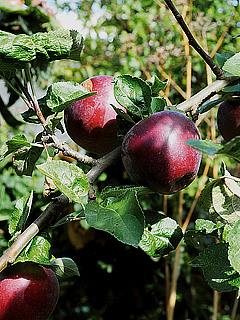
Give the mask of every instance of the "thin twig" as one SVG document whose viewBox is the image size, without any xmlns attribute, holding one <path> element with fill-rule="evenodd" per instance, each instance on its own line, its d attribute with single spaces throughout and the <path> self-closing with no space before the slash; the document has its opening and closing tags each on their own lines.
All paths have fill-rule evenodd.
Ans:
<svg viewBox="0 0 240 320">
<path fill-rule="evenodd" d="M 52 147 L 59 151 L 63 151 L 62 152 L 64 156 L 68 156 L 73 158 L 79 162 L 80 162 L 87 165 L 92 166 L 96 165 L 97 161 L 97 160 L 91 157 L 76 151 L 77 150 L 73 150 L 65 141 L 63 141 L 54 135 L 46 135 L 48 136 L 43 136 L 43 141 L 46 142 L 48 147 Z M 48 143 L 48 140 L 52 140 L 53 142 Z"/>
<path fill-rule="evenodd" d="M 216 75 L 217 79 L 225 79 L 225 75 L 224 71 L 215 64 L 210 55 L 206 53 L 193 36 L 190 30 L 185 22 L 183 18 L 171 0 L 165 0 L 165 2 L 168 6 L 174 16 L 185 33 L 189 41 L 189 43 L 199 54 L 210 67 L 214 74 Z"/>
<path fill-rule="evenodd" d="M 237 311 L 239 302 L 239 289 L 236 293 L 236 298 L 235 296 L 234 304 L 232 310 L 231 316 L 231 320 L 235 320 L 236 318 Z"/>
<path fill-rule="evenodd" d="M 102 172 L 111 165 L 117 162 L 117 160 L 119 160 L 121 156 L 121 146 L 118 147 L 109 153 L 96 160 L 95 164 L 94 165 L 89 171 L 87 174 L 88 179 L 90 183 L 93 183 Z"/>
</svg>

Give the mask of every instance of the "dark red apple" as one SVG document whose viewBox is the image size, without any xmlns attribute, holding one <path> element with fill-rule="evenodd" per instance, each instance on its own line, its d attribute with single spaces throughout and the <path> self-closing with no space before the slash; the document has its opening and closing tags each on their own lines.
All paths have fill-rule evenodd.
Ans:
<svg viewBox="0 0 240 320">
<path fill-rule="evenodd" d="M 82 83 L 83 86 L 90 91 L 98 91 L 96 95 L 83 99 L 73 103 L 65 109 L 65 127 L 70 137 L 80 146 L 86 150 L 93 153 L 102 155 L 111 151 L 119 145 L 119 142 L 117 136 L 117 125 L 116 118 L 117 114 L 110 104 L 122 109 L 125 110 L 115 99 L 114 94 L 114 89 L 113 76 L 96 76 L 87 80 Z"/>
<path fill-rule="evenodd" d="M 240 100 L 228 100 L 221 103 L 218 109 L 217 116 L 217 123 L 219 131 L 223 137 L 226 141 L 229 141 L 240 134 Z"/>
<path fill-rule="evenodd" d="M 17 320 L 22 319 L 29 320 L 47 320 L 55 308 L 59 297 L 59 284 L 56 276 L 52 270 L 35 263 L 29 262 L 22 263 L 18 263 L 5 269 L 0 275 L 0 320 Z"/>
<path fill-rule="evenodd" d="M 192 120 L 183 114 L 175 111 L 162 111 L 154 114 L 142 120 L 132 127 L 126 135 L 122 144 L 122 157 L 123 163 L 128 174 L 137 184 L 146 186 L 158 193 L 165 194 L 173 194 L 186 187 L 194 180 L 198 172 L 202 154 L 201 152 L 187 145 L 185 142 L 190 139 L 202 139 L 198 129 Z"/>
</svg>

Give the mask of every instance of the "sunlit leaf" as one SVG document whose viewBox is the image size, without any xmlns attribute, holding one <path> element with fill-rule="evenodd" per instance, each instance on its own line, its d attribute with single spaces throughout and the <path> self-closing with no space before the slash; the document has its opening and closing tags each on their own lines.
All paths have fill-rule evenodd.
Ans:
<svg viewBox="0 0 240 320">
<path fill-rule="evenodd" d="M 157 76 L 153 76 L 153 77 L 147 80 L 146 83 L 150 86 L 152 91 L 152 95 L 153 97 L 157 97 L 158 96 L 160 91 L 165 89 L 166 85 L 167 87 L 168 80 L 161 81 Z"/>
<path fill-rule="evenodd" d="M 240 273 L 240 250 L 239 252 L 240 244 L 240 221 L 239 219 L 230 231 L 228 235 L 229 243 L 229 251 L 228 253 L 230 262 L 234 269 Z"/>
<path fill-rule="evenodd" d="M 240 76 L 240 53 L 236 53 L 231 57 L 228 59 L 227 59 L 222 68 L 225 71 L 235 76 Z"/>
<path fill-rule="evenodd" d="M 133 114 L 138 116 L 142 116 L 143 114 L 147 113 L 150 107 L 151 103 L 151 90 L 150 86 L 145 83 L 142 79 L 128 75 L 123 75 L 117 77 L 115 81 L 114 88 L 114 92 L 116 100 L 124 107 Z"/>
<path fill-rule="evenodd" d="M 143 236 L 139 245 L 140 248 L 144 251 L 150 256 L 155 257 L 163 256 L 176 249 L 177 246 L 183 237 L 183 233 L 176 221 L 162 214 L 155 212 L 147 211 L 149 212 L 145 212 L 146 225 Z"/>
<path fill-rule="evenodd" d="M 49 250 L 50 252 L 51 245 L 49 241 L 49 235 L 46 233 L 42 233 L 42 234 L 35 236 L 20 254 L 14 263 L 21 262 L 29 261 L 45 265 L 51 265 L 50 260 L 51 259 Z"/>
<path fill-rule="evenodd" d="M 72 81 L 67 81 L 69 82 L 60 82 L 54 83 L 48 88 L 46 96 L 40 99 L 39 100 L 39 104 L 42 108 L 45 107 L 51 108 L 52 112 L 60 112 L 62 111 L 72 103 L 74 102 L 96 94 L 98 92 L 91 92 L 86 89 L 80 84 L 76 82 Z"/>
<path fill-rule="evenodd" d="M 9 233 L 13 236 L 15 232 L 22 231 L 24 228 L 28 217 L 32 206 L 33 196 L 33 192 L 31 192 L 31 193 L 17 200 L 14 211 L 13 210 L 9 224 Z"/>
<path fill-rule="evenodd" d="M 89 190 L 89 186 L 88 179 L 85 173 L 80 168 L 73 164 L 64 161 L 58 160 L 53 161 L 49 162 L 36 166 L 43 174 L 52 179 L 55 184 L 60 191 L 72 200 L 83 205 L 82 197 L 87 195 Z"/>
</svg>

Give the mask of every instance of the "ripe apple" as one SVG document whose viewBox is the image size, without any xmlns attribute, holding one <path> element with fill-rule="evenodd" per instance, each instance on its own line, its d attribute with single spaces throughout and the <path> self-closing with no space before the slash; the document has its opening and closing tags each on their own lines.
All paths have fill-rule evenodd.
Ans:
<svg viewBox="0 0 240 320">
<path fill-rule="evenodd" d="M 180 112 L 174 111 L 162 111 L 154 114 L 142 120 L 136 124 L 129 130 L 124 139 L 122 145 L 122 158 L 124 166 L 128 174 L 133 181 L 140 185 L 146 186 L 158 193 L 165 194 L 173 194 L 186 187 L 195 179 L 200 165 L 202 153 L 184 143 L 190 139 L 202 139 L 198 129 L 192 120 Z"/>
<path fill-rule="evenodd" d="M 86 150 L 93 153 L 102 155 L 111 151 L 119 145 L 119 142 L 117 136 L 117 125 L 116 118 L 117 114 L 111 105 L 111 104 L 125 111 L 125 109 L 115 100 L 114 93 L 114 83 L 112 82 L 114 78 L 111 76 L 101 75 L 103 76 L 96 76 L 86 80 L 81 84 L 90 91 L 97 91 L 97 94 L 78 101 L 73 103 L 65 109 L 65 114 L 64 118 L 66 130 L 73 141 Z"/>
<path fill-rule="evenodd" d="M 226 100 L 220 104 L 217 114 L 217 123 L 219 131 L 225 140 L 228 141 L 237 136 L 240 135 L 240 100 Z"/>
<path fill-rule="evenodd" d="M 55 273 L 50 269 L 35 263 L 29 262 L 25 262 L 23 263 L 18 263 L 5 269 L 0 275 L 0 320 L 16 320 L 20 319 L 43 320 L 47 320 L 54 310 L 58 300 L 59 294 L 59 284 Z"/>
</svg>

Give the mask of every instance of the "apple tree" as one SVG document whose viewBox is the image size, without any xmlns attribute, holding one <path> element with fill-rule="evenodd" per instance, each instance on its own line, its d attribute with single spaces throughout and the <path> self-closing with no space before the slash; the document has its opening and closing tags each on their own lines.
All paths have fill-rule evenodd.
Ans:
<svg viewBox="0 0 240 320">
<path fill-rule="evenodd" d="M 217 79 L 180 103 L 171 105 L 166 94 L 169 79 L 160 79 L 159 73 L 147 77 L 139 76 L 146 70 L 140 60 L 140 75 L 120 73 L 107 82 L 99 76 L 91 77 L 82 83 L 75 81 L 56 81 L 49 85 L 44 96 L 37 97 L 31 69 L 35 63 L 62 61 L 80 61 L 84 46 L 84 38 L 75 30 L 56 29 L 52 31 L 38 32 L 28 35 L 22 33 L 16 34 L 4 30 L 0 31 L 0 76 L 12 91 L 24 101 L 26 108 L 21 114 L 24 121 L 32 126 L 41 126 L 41 131 L 32 139 L 24 132 L 19 131 L 1 144 L 0 159 L 2 163 L 11 157 L 15 175 L 34 178 L 40 175 L 44 180 L 41 186 L 45 199 L 41 214 L 32 222 L 31 213 L 34 207 L 34 189 L 18 198 L 8 221 L 9 242 L 2 237 L 5 248 L 0 259 L 0 272 L 22 263 L 35 263 L 51 269 L 61 278 L 79 274 L 76 263 L 71 259 L 64 257 L 55 257 L 51 250 L 53 231 L 62 225 L 74 221 L 84 221 L 92 228 L 109 234 L 122 244 L 143 251 L 151 260 L 166 257 L 176 250 L 176 261 L 178 261 L 182 242 L 192 246 L 197 245 L 198 240 L 206 237 L 211 239 L 211 244 L 203 249 L 191 263 L 191 267 L 200 267 L 209 286 L 217 292 L 238 292 L 240 286 L 239 219 L 240 178 L 232 173 L 231 165 L 240 162 L 239 139 L 238 112 L 232 114 L 231 103 L 239 101 L 240 86 L 239 53 L 226 51 L 217 55 L 217 65 L 193 35 L 172 0 L 166 0 L 162 5 L 170 10 L 181 28 L 184 36 Z M 152 208 L 146 203 L 150 196 L 165 198 L 179 192 L 180 198 L 185 190 L 199 175 L 203 177 L 194 196 L 192 210 L 198 201 L 208 218 L 197 218 L 192 229 L 187 227 L 193 211 L 190 211 L 184 222 L 166 214 L 164 208 Z M 207 136 L 201 120 L 221 103 L 230 105 L 221 118 L 233 117 L 230 130 L 234 133 L 230 139 L 215 141 Z M 118 161 L 122 162 L 128 176 L 126 184 L 110 184 L 99 190 L 97 183 L 100 176 Z M 210 159 L 221 159 L 222 155 L 226 161 L 222 162 L 220 176 L 213 175 L 207 182 Z M 73 149 L 62 137 L 65 129 L 85 151 Z M 167 319 L 173 319 L 174 303 L 170 304 L 168 300 Z M 97 132 L 91 139 L 84 131 Z M 102 124 L 96 122 L 102 118 L 107 121 Z M 202 156 L 206 165 L 200 167 Z M 107 97 L 111 94 L 114 99 L 109 102 Z M 178 264 L 174 264 L 175 272 L 176 277 Z M 95 89 L 96 77 L 99 82 Z M 115 126 L 106 125 L 111 121 Z M 149 1 L 144 3 L 150 7 Z M 113 138 L 114 144 L 109 143 Z"/>
</svg>

